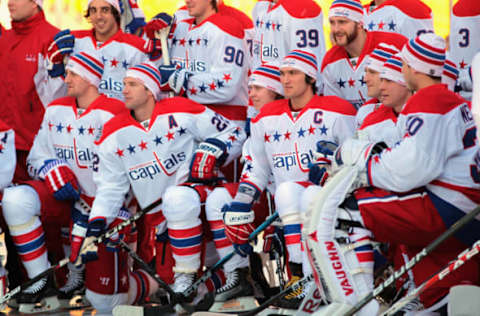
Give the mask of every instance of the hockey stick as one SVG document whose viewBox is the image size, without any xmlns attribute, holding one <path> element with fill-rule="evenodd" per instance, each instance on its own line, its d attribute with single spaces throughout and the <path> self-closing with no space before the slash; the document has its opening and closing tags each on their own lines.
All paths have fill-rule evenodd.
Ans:
<svg viewBox="0 0 480 316">
<path fill-rule="evenodd" d="M 291 285 L 292 286 L 287 287 L 281 291 L 264 302 L 256 308 L 248 311 L 243 312 L 236 314 L 239 316 L 253 316 L 269 307 L 273 303 L 284 296 L 300 288 L 305 286 L 308 282 L 312 281 L 314 278 L 312 274 L 311 274 L 306 277 L 305 277 Z"/>
<path fill-rule="evenodd" d="M 201 284 L 208 280 L 212 276 L 214 272 L 225 264 L 229 260 L 234 256 L 235 252 L 233 251 L 221 259 L 214 265 L 209 269 L 196 281 L 190 287 L 185 290 L 182 294 L 184 298 L 189 297 L 198 287 Z M 261 232 L 274 221 L 279 217 L 277 211 L 270 216 L 258 227 L 249 235 L 249 241 L 251 241 Z"/>
<path fill-rule="evenodd" d="M 162 49 L 162 54 L 163 64 L 167 66 L 171 64 L 170 62 L 170 58 L 168 48 L 167 40 L 170 30 L 171 25 L 167 27 L 162 29 L 155 32 L 155 38 L 160 40 L 161 45 Z M 169 97 L 173 97 L 174 95 L 173 91 L 169 91 L 168 93 Z"/>
<path fill-rule="evenodd" d="M 58 262 L 57 264 L 45 270 L 41 273 L 29 280 L 13 289 L 0 298 L 0 305 L 5 303 L 19 293 L 38 281 L 52 273 L 58 270 L 64 266 L 71 260 L 67 257 Z M 161 204 L 162 200 L 160 199 L 141 210 L 128 219 L 120 223 L 95 239 L 92 243 L 99 244 L 103 242 L 118 233 L 123 229 L 128 226 L 134 222 L 144 214 L 148 212 L 156 207 Z"/>
<path fill-rule="evenodd" d="M 163 281 L 160 277 L 144 260 L 139 257 L 137 253 L 130 248 L 123 240 L 120 240 L 119 243 L 122 248 L 140 265 L 142 269 L 146 271 L 159 285 L 162 288 L 169 294 L 170 298 L 170 303 L 166 306 L 162 306 L 162 308 L 165 308 L 165 312 L 167 312 L 167 307 L 173 307 L 178 303 L 190 314 L 194 312 L 194 306 L 189 305 L 179 299 L 179 294 L 174 292 L 168 284 Z"/>
<path fill-rule="evenodd" d="M 407 271 L 411 269 L 420 261 L 435 249 L 444 241 L 449 238 L 471 221 L 480 213 L 480 207 L 477 207 L 469 213 L 465 215 L 455 223 L 447 230 L 410 260 L 396 271 L 387 279 L 378 286 L 370 293 L 360 299 L 358 303 L 349 310 L 344 316 L 351 316 L 372 300 L 386 288 L 392 284 Z"/>
<path fill-rule="evenodd" d="M 472 247 L 468 248 L 458 255 L 455 261 L 454 261 L 449 264 L 444 268 L 424 282 L 420 286 L 416 288 L 410 293 L 390 307 L 388 310 L 381 314 L 381 316 L 389 315 L 393 315 L 409 302 L 411 301 L 435 284 L 445 278 L 447 275 L 461 267 L 465 262 L 469 260 L 480 252 L 480 240 L 478 240 Z"/>
</svg>

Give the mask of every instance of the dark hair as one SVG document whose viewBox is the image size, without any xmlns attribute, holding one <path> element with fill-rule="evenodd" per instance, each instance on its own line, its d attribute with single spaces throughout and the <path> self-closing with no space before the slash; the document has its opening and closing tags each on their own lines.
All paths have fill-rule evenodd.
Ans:
<svg viewBox="0 0 480 316">
<path fill-rule="evenodd" d="M 305 79 L 306 83 L 311 85 L 313 93 L 315 96 L 317 93 L 316 80 L 309 76 L 305 74 Z"/>
<path fill-rule="evenodd" d="M 120 25 L 120 20 L 121 18 L 120 13 L 114 6 L 110 5 L 110 9 L 112 14 L 114 17 L 117 24 Z M 84 16 L 85 18 L 89 18 L 90 16 L 89 8 L 88 7 Z"/>
<path fill-rule="evenodd" d="M 217 12 L 218 12 L 218 8 L 216 0 L 212 0 L 211 2 L 213 9 Z"/>
</svg>

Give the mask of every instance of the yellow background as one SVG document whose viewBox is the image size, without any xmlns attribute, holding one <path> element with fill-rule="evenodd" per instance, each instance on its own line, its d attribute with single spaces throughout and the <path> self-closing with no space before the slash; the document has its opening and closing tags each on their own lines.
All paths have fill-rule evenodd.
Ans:
<svg viewBox="0 0 480 316">
<path fill-rule="evenodd" d="M 67 28 L 74 29 L 85 29 L 90 27 L 87 21 L 82 17 L 87 4 L 89 0 L 44 0 L 44 8 L 48 20 L 61 29 Z M 435 32 L 444 37 L 449 33 L 450 6 L 453 0 L 422 0 L 433 10 Z M 154 0 L 139 0 L 139 6 L 143 9 L 148 20 L 156 14 L 163 11 L 172 14 L 176 9 L 184 4 L 184 0 L 176 1 Z M 250 16 L 256 0 L 224 0 L 225 3 L 240 9 Z M 328 24 L 328 8 L 333 0 L 315 0 L 322 8 L 324 15 L 324 21 L 325 39 L 328 40 L 329 25 Z M 9 16 L 7 6 L 7 0 L 0 0 L 0 23 L 5 26 L 10 27 Z M 363 3 L 370 2 L 362 0 Z"/>
</svg>

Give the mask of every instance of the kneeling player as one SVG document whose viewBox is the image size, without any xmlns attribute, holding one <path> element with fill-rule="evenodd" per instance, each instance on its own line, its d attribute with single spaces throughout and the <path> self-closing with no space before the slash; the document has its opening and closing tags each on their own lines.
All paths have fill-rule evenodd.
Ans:
<svg viewBox="0 0 480 316">
<path fill-rule="evenodd" d="M 92 175 L 93 165 L 97 157 L 94 153 L 94 141 L 106 121 L 125 108 L 123 103 L 98 94 L 98 85 L 103 72 L 103 65 L 99 57 L 84 53 L 72 55 L 67 65 L 67 75 L 65 81 L 68 88 L 68 96 L 54 101 L 48 106 L 41 126 L 27 160 L 30 174 L 34 179 L 18 186 L 6 189 L 2 200 L 4 216 L 25 268 L 31 279 L 49 267 L 42 221 L 69 225 L 71 211 L 73 219 L 83 216 L 87 216 L 95 191 Z M 58 302 L 54 299 L 57 294 L 53 289 L 53 278 L 42 279 L 23 291 L 18 300 L 21 312 L 38 311 L 33 306 L 46 298 L 51 302 L 43 307 L 48 308 L 58 307 Z M 72 266 L 66 286 L 60 289 L 59 297 L 69 299 L 74 291 L 83 288 L 83 269 L 76 269 Z"/>
<path fill-rule="evenodd" d="M 159 70 L 148 64 L 140 64 L 129 69 L 124 80 L 124 94 L 126 105 L 132 111 L 116 116 L 105 125 L 101 139 L 97 142 L 99 159 L 98 172 L 94 174 L 94 180 L 98 187 L 89 220 L 89 227 L 105 227 L 113 221 L 122 205 L 125 195 L 131 187 L 140 207 L 144 208 L 161 198 L 168 187 L 185 182 L 189 174 L 189 164 L 194 156 L 193 164 L 201 175 L 211 172 L 212 168 L 222 162 L 229 162 L 239 150 L 244 136 L 243 132 L 237 133 L 237 128 L 224 118 L 203 106 L 185 98 L 178 97 L 159 100 L 161 80 Z M 195 271 L 199 267 L 189 265 L 199 249 L 201 240 L 200 224 L 189 211 L 196 212 L 188 205 L 183 205 L 180 212 L 162 212 L 171 201 L 164 199 L 164 203 L 147 214 L 157 225 L 157 234 L 163 234 L 166 230 L 164 214 L 167 219 L 168 231 L 176 261 L 176 282 L 189 271 Z M 90 291 L 87 283 L 87 297 L 98 310 L 109 311 L 117 304 L 132 303 L 137 295 L 132 286 L 136 285 L 137 290 L 148 289 L 144 294 L 149 295 L 153 292 L 153 284 L 128 283 L 128 278 L 118 280 L 119 290 L 115 292 L 116 279 L 103 277 L 99 272 L 95 287 Z M 113 272 L 109 265 L 98 263 L 97 267 L 107 274 Z M 184 216 L 194 219 L 193 226 L 181 224 Z M 105 283 L 111 287 L 100 291 L 101 283 Z M 119 269 L 126 269 L 126 265 L 114 265 Z M 235 141 L 230 140 L 232 136 L 237 137 Z M 196 149 L 197 142 L 201 142 L 200 146 Z M 227 150 L 227 142 L 232 146 Z M 195 194 L 191 198 L 199 198 Z"/>
</svg>

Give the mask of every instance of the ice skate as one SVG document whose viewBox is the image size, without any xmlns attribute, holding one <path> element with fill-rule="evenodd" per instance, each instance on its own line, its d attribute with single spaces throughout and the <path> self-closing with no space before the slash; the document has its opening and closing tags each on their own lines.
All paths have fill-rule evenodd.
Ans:
<svg viewBox="0 0 480 316">
<path fill-rule="evenodd" d="M 69 265 L 69 272 L 67 281 L 65 285 L 58 290 L 58 297 L 60 304 L 61 308 L 67 309 L 85 307 L 91 305 L 85 297 L 84 274 L 84 268 L 77 268 Z"/>
<path fill-rule="evenodd" d="M 19 305 L 19 312 L 27 314 L 39 313 L 40 312 L 54 311 L 60 309 L 60 303 L 57 296 L 58 292 L 55 288 L 52 276 L 48 276 L 38 281 L 26 289 L 18 295 L 17 301 Z"/>
</svg>

